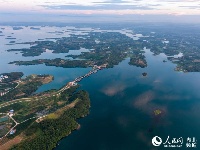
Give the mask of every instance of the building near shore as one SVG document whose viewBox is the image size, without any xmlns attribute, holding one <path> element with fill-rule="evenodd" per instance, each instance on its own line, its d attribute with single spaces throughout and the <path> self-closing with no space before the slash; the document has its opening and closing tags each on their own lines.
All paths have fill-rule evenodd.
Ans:
<svg viewBox="0 0 200 150">
<path fill-rule="evenodd" d="M 14 129 L 10 131 L 10 135 L 13 135 L 16 131 L 16 129 Z"/>
</svg>

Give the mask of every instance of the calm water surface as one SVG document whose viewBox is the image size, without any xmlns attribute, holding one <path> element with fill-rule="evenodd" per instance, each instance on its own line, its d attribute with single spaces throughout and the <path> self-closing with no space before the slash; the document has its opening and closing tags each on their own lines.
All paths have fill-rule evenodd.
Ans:
<svg viewBox="0 0 200 150">
<path fill-rule="evenodd" d="M 77 121 L 81 124 L 81 128 L 59 142 L 59 146 L 55 150 L 122 150 L 145 149 L 155 149 L 151 143 L 152 136 L 160 136 L 165 141 L 167 137 L 174 138 L 183 137 L 186 141 L 186 137 L 196 137 L 197 141 L 200 141 L 200 102 L 200 94 L 198 89 L 200 88 L 200 77 L 199 73 L 183 73 L 174 71 L 175 65 L 170 62 L 163 63 L 164 58 L 166 61 L 166 56 L 163 54 L 154 57 L 148 49 L 145 54 L 148 62 L 148 67 L 143 69 L 128 65 L 129 59 L 125 60 L 113 68 L 100 71 L 88 78 L 84 79 L 81 83 L 81 88 L 89 92 L 91 100 L 91 105 L 90 114 L 86 117 Z M 4 50 L 15 48 L 26 48 L 30 45 L 4 45 L 13 40 L 4 39 L 8 36 L 16 37 L 16 42 L 23 42 L 34 41 L 40 39 L 68 36 L 72 33 L 75 34 L 85 34 L 92 29 L 82 29 L 82 31 L 74 31 L 74 27 L 58 28 L 43 27 L 40 31 L 30 30 L 30 27 L 24 27 L 25 33 L 21 30 L 13 31 L 11 27 L 7 27 L 3 32 L 4 36 L 0 36 L 1 43 L 0 56 L 0 73 L 15 71 L 20 71 L 24 72 L 25 76 L 32 74 L 50 74 L 55 76 L 54 81 L 39 88 L 37 92 L 41 92 L 52 88 L 57 89 L 64 85 L 75 78 L 88 72 L 91 68 L 82 69 L 78 68 L 68 69 L 42 65 L 30 66 L 22 66 L 8 65 L 9 62 L 17 60 L 29 60 L 41 58 L 65 58 L 66 54 L 52 54 L 51 50 L 37 57 L 22 57 L 20 53 L 12 52 L 9 53 Z M 162 111 L 161 115 L 155 116 L 153 111 L 158 109 Z M 143 77 L 142 72 L 147 72 L 149 76 Z M 129 31 L 123 31 L 127 36 L 131 36 Z M 78 51 L 70 51 L 70 54 L 78 54 Z M 185 147 L 185 140 L 182 147 Z M 163 147 L 159 147 L 161 150 Z"/>
<path fill-rule="evenodd" d="M 54 81 L 48 84 L 42 86 L 35 92 L 41 92 L 52 89 L 58 89 L 65 85 L 68 82 L 73 80 L 77 77 L 87 73 L 91 68 L 61 68 L 50 66 L 41 65 L 25 66 L 17 66 L 12 64 L 8 64 L 9 62 L 22 60 L 23 61 L 31 60 L 36 59 L 48 59 L 61 58 L 65 59 L 67 55 L 77 55 L 82 52 L 86 52 L 90 50 L 82 48 L 79 50 L 71 50 L 67 53 L 58 54 L 52 53 L 52 50 L 47 50 L 39 56 L 31 57 L 22 57 L 22 54 L 19 52 L 7 52 L 7 50 L 12 49 L 28 48 L 31 46 L 28 44 L 16 44 L 18 43 L 29 42 L 33 42 L 39 40 L 46 40 L 46 38 L 53 38 L 69 37 L 72 33 L 77 35 L 86 34 L 92 29 L 88 28 L 82 28 L 82 31 L 74 31 L 75 27 L 42 27 L 38 26 L 39 30 L 33 30 L 29 27 L 25 27 L 21 30 L 15 30 L 10 26 L 1 26 L 1 28 L 5 28 L 2 32 L 0 38 L 1 43 L 0 44 L 0 73 L 15 72 L 24 72 L 24 77 L 33 74 L 50 74 L 54 76 Z M 11 41 L 15 41 L 14 45 L 7 45 Z M 6 39 L 8 38 L 17 38 L 15 39 Z M 47 39 L 50 40 L 54 39 Z M 67 58 L 70 59 L 72 58 Z"/>
<path fill-rule="evenodd" d="M 183 137 L 185 143 L 182 144 L 184 149 L 186 146 L 186 137 L 196 137 L 197 140 L 200 139 L 200 118 L 199 114 L 200 110 L 200 95 L 198 91 L 199 87 L 200 77 L 198 73 L 183 73 L 174 71 L 175 65 L 170 62 L 164 63 L 162 62 L 167 57 L 163 54 L 154 57 L 149 50 L 146 50 L 146 54 L 148 64 L 148 68 L 142 69 L 128 65 L 129 59 L 127 59 L 114 68 L 101 71 L 97 74 L 93 75 L 89 78 L 85 79 L 81 82 L 82 88 L 86 90 L 90 93 L 91 103 L 91 108 L 90 115 L 80 120 L 81 128 L 73 133 L 69 136 L 61 140 L 56 150 L 62 150 L 66 149 L 73 150 L 122 150 L 145 149 L 156 149 L 152 146 L 151 141 L 152 137 L 156 136 L 160 136 L 163 140 L 164 143 L 169 135 L 172 138 L 176 138 Z M 157 116 L 153 115 L 156 109 L 162 110 L 162 114 Z M 148 72 L 148 77 L 142 77 L 142 72 Z M 167 149 L 162 146 L 158 149 Z"/>
</svg>

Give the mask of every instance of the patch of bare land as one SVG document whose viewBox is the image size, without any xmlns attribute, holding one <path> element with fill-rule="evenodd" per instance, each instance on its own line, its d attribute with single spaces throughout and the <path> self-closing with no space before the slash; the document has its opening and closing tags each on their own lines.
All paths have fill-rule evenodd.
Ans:
<svg viewBox="0 0 200 150">
<path fill-rule="evenodd" d="M 20 143 L 22 141 L 23 137 L 20 135 L 18 136 L 15 137 L 15 138 L 8 141 L 2 145 L 0 145 L 0 149 L 3 150 L 8 150 L 13 146 Z"/>
</svg>

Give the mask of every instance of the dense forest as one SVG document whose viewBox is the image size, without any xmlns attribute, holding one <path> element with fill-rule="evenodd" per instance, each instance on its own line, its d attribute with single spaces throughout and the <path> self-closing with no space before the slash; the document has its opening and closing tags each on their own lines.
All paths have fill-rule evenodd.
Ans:
<svg viewBox="0 0 200 150">
<path fill-rule="evenodd" d="M 27 128 L 24 132 L 24 134 L 27 138 L 19 144 L 10 149 L 15 150 L 22 150 L 20 149 L 29 150 L 50 150 L 54 148 L 59 140 L 68 135 L 74 130 L 78 128 L 78 123 L 75 121 L 79 118 L 86 116 L 89 112 L 90 105 L 89 94 L 85 91 L 79 91 L 75 93 L 74 92 L 73 98 L 76 99 L 80 99 L 80 100 L 76 105 L 75 107 L 67 110 L 58 118 L 54 119 L 48 119 L 44 120 L 39 123 L 34 122 L 34 123 Z"/>
<path fill-rule="evenodd" d="M 130 59 L 129 65 L 133 65 L 134 66 L 143 68 L 147 67 L 147 60 L 146 62 L 145 57 L 143 54 L 139 54 L 137 55 L 133 55 Z"/>
<path fill-rule="evenodd" d="M 33 65 L 44 64 L 48 66 L 53 66 L 67 68 L 81 67 L 83 68 L 91 66 L 96 65 L 108 64 L 108 69 L 118 64 L 128 56 L 129 52 L 133 51 L 133 50 L 139 53 L 143 49 L 143 45 L 139 42 L 135 42 L 129 37 L 123 34 L 116 32 L 108 32 L 102 33 L 96 32 L 88 33 L 88 36 L 84 35 L 79 36 L 73 35 L 70 37 L 58 39 L 56 42 L 48 41 L 36 41 L 32 43 L 24 43 L 27 44 L 38 44 L 33 46 L 29 49 L 13 49 L 7 51 L 21 51 L 23 56 L 35 56 L 39 55 L 43 52 L 45 52 L 45 49 L 49 49 L 53 50 L 53 53 L 66 53 L 70 50 L 78 50 L 81 48 L 89 49 L 89 52 L 84 52 L 79 55 L 67 55 L 67 57 L 71 57 L 79 60 L 72 60 L 56 58 L 57 59 L 40 59 L 28 61 L 16 61 L 10 62 L 10 64 L 23 65 Z M 97 38 L 100 42 L 98 43 L 94 42 Z"/>
</svg>

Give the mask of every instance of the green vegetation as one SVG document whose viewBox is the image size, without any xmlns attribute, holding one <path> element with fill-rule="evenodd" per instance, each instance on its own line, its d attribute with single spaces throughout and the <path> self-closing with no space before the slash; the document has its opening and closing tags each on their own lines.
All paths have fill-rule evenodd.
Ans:
<svg viewBox="0 0 200 150">
<path fill-rule="evenodd" d="M 90 51 L 82 53 L 79 55 L 69 55 L 65 57 L 72 57 L 73 60 L 57 58 L 55 59 L 41 59 L 26 61 L 14 61 L 9 64 L 24 65 L 33 65 L 44 64 L 47 66 L 53 66 L 67 68 L 81 67 L 83 68 L 92 66 L 106 64 L 108 68 L 117 65 L 126 58 L 130 58 L 129 66 L 131 65 L 143 68 L 147 67 L 147 63 L 143 49 L 145 47 L 149 48 L 156 55 L 163 53 L 167 55 L 167 59 L 177 64 L 176 70 L 187 72 L 200 71 L 200 59 L 199 48 L 200 46 L 198 41 L 199 33 L 194 33 L 195 36 L 189 36 L 187 29 L 185 33 L 174 31 L 165 30 L 163 31 L 158 27 L 156 34 L 146 30 L 141 31 L 145 36 L 136 41 L 126 35 L 116 32 L 91 32 L 86 35 L 71 35 L 70 37 L 56 38 L 46 38 L 47 41 L 41 41 L 39 40 L 34 42 L 18 43 L 16 44 L 30 44 L 31 48 L 21 49 L 12 49 L 7 51 L 20 51 L 23 56 L 38 56 L 47 50 L 51 50 L 55 53 L 67 53 L 71 50 L 78 50 L 82 48 L 90 49 Z M 22 75 L 15 75 L 16 77 L 10 81 L 5 81 L 13 83 L 11 84 L 4 85 L 0 90 L 4 89 L 2 88 L 13 89 L 1 97 L 0 100 L 6 99 L 7 100 L 25 97 L 29 98 L 15 103 L 5 104 L 0 107 L 1 112 L 7 112 L 11 109 L 15 110 L 14 120 L 20 124 L 16 128 L 16 133 L 7 137 L 11 139 L 17 135 L 23 136 L 23 142 L 17 145 L 12 148 L 16 150 L 21 149 L 53 149 L 60 139 L 70 134 L 74 130 L 78 128 L 77 118 L 78 119 L 85 116 L 89 113 L 90 102 L 88 93 L 84 91 L 77 91 L 78 86 L 70 86 L 70 88 L 62 90 L 51 90 L 38 94 L 32 95 L 37 88 L 43 84 L 47 83 L 53 79 L 48 75 L 32 75 L 21 80 L 18 86 L 15 80 L 19 80 Z M 159 116 L 164 113 L 158 109 L 153 111 L 153 115 Z M 3 126 L 2 129 L 8 129 L 1 133 L 3 136 L 10 127 Z M 146 71 L 141 75 L 147 76 Z M 54 41 L 49 41 L 47 39 L 54 39 Z M 10 44 L 15 43 L 14 41 L 10 41 Z M 11 37 L 7 37 L 7 39 L 14 39 Z M 40 29 L 38 28 L 30 28 L 33 29 Z"/>
<path fill-rule="evenodd" d="M 156 110 L 154 110 L 154 112 L 155 116 L 156 116 L 162 113 L 162 111 L 158 109 Z"/>
<path fill-rule="evenodd" d="M 8 78 L 3 80 L 2 84 L 0 84 L 2 88 L 3 88 L 7 87 L 6 94 L 0 97 L 0 101 L 11 100 L 15 99 L 29 96 L 35 92 L 39 87 L 40 86 L 47 83 L 51 82 L 53 80 L 53 76 L 47 75 L 31 75 L 25 78 L 26 79 L 21 79 L 18 83 L 14 82 L 17 78 L 19 81 L 19 78 L 24 74 L 22 73 L 14 73 L 8 74 L 4 73 L 3 75 L 7 75 L 8 77 Z"/>
<path fill-rule="evenodd" d="M 57 58 L 55 59 L 41 59 L 30 61 L 15 61 L 10 63 L 10 64 L 23 65 L 32 65 L 43 64 L 43 63 L 47 66 L 53 66 L 67 68 L 71 68 L 80 67 L 85 68 L 91 65 L 92 63 L 87 62 L 89 61 L 83 60 L 68 60 Z"/>
<path fill-rule="evenodd" d="M 13 72 L 9 73 L 4 73 L 0 74 L 0 76 L 6 76 L 9 78 L 4 78 L 1 83 L 6 83 L 15 81 L 20 79 L 23 75 L 23 73 L 21 72 Z"/>
<path fill-rule="evenodd" d="M 146 75 L 147 77 L 147 73 L 145 72 L 141 74 L 145 77 Z"/>
<path fill-rule="evenodd" d="M 0 100 L 2 100 L 3 96 L 4 95 L 9 93 L 7 92 L 9 92 L 15 89 L 16 86 L 17 88 L 18 83 L 17 83 L 23 75 L 23 73 L 21 72 L 13 72 L 9 73 L 4 73 L 0 74 Z"/>
<path fill-rule="evenodd" d="M 147 63 L 145 59 L 145 56 L 141 54 L 133 56 L 130 58 L 130 60 L 129 64 L 132 65 L 143 68 L 147 67 Z"/>
<path fill-rule="evenodd" d="M 17 136 L 23 138 L 23 142 L 15 146 L 11 149 L 53 149 L 56 145 L 59 140 L 69 134 L 79 126 L 76 120 L 89 114 L 90 102 L 88 93 L 84 91 L 77 91 L 78 85 L 76 86 L 70 86 L 61 92 L 54 90 L 52 90 L 29 97 L 26 99 L 20 99 L 13 102 L 7 103 L 2 103 L 0 107 L 0 112 L 8 113 L 12 109 L 14 110 L 14 114 L 12 117 L 15 121 L 9 118 L 10 124 L 7 119 L 4 122 L 3 118 L 0 124 L 0 135 L 3 136 L 8 133 L 13 126 L 19 123 L 15 128 L 16 130 L 15 134 L 12 135 L 8 134 L 7 137 L 7 141 L 11 140 Z M 25 85 L 28 83 L 36 83 L 38 82 L 43 83 L 47 83 L 52 77 L 48 75 L 32 75 L 21 80 L 19 87 Z M 5 115 L 1 115 L 0 117 L 6 117 Z"/>
<path fill-rule="evenodd" d="M 78 36 L 74 37 L 64 38 L 59 39 L 58 38 L 56 42 L 50 41 L 42 41 L 30 42 L 20 43 L 23 44 L 27 44 L 34 45 L 29 48 L 31 49 L 25 49 L 27 48 L 21 49 L 11 49 L 7 51 L 21 51 L 23 56 L 37 56 L 41 55 L 41 53 L 45 52 L 47 48 L 48 49 L 53 50 L 53 53 L 68 53 L 70 49 L 71 50 L 77 50 L 81 48 L 82 44 L 86 45 L 88 42 L 88 44 L 90 43 L 89 40 L 86 44 L 86 40 L 78 38 Z M 93 43 L 94 45 L 94 40 Z"/>
<path fill-rule="evenodd" d="M 141 67 L 146 67 L 147 65 L 145 58 L 142 51 L 143 47 L 142 43 L 135 41 L 123 34 L 116 32 L 92 32 L 87 35 L 71 35 L 71 37 L 64 37 L 59 39 L 55 42 L 51 41 L 40 41 L 24 43 L 22 44 L 29 44 L 34 45 L 29 49 L 12 49 L 7 51 L 21 51 L 23 56 L 37 56 L 44 52 L 48 49 L 53 50 L 53 53 L 67 53 L 71 50 L 78 50 L 82 48 L 90 49 L 90 52 L 85 52 L 78 55 L 69 55 L 66 57 L 71 57 L 75 59 L 77 58 L 82 60 L 72 60 L 56 58 L 57 59 L 41 59 L 29 61 L 18 61 L 10 62 L 10 64 L 23 65 L 31 65 L 44 64 L 48 66 L 54 66 L 67 68 L 78 67 L 83 67 L 83 68 L 95 65 L 109 64 L 107 67 L 112 67 L 119 64 L 123 60 L 128 57 L 131 57 L 130 65 L 135 65 Z M 94 42 L 97 40 L 101 42 L 98 43 Z"/>
<path fill-rule="evenodd" d="M 42 121 L 39 123 L 33 122 L 26 130 L 25 128 L 24 134 L 26 137 L 24 141 L 17 145 L 12 148 L 13 150 L 24 149 L 30 149 L 38 150 L 45 149 L 50 150 L 54 148 L 59 140 L 64 137 L 68 135 L 74 130 L 78 128 L 78 123 L 75 121 L 79 118 L 86 116 L 89 112 L 90 102 L 88 93 L 84 91 L 79 91 L 74 94 L 73 97 L 81 100 L 74 106 L 76 107 L 66 110 L 59 118 L 53 119 L 46 119 Z"/>
<path fill-rule="evenodd" d="M 163 53 L 167 55 L 167 59 L 178 65 L 175 68 L 176 71 L 191 72 L 200 72 L 200 44 L 198 38 L 199 40 L 200 33 L 195 31 L 199 31 L 199 27 L 190 25 L 185 26 L 185 25 L 172 26 L 171 28 L 162 25 L 162 26 L 157 25 L 156 27 L 141 28 L 137 30 L 139 30 L 141 34 L 147 36 L 143 38 L 138 41 L 145 43 L 143 44 L 148 48 L 156 55 Z M 153 31 L 156 33 L 151 33 Z"/>
<path fill-rule="evenodd" d="M 6 116 L 2 116 L 4 117 L 0 117 L 0 137 L 4 136 L 9 130 L 12 124 L 12 120 L 11 120 Z"/>
</svg>

